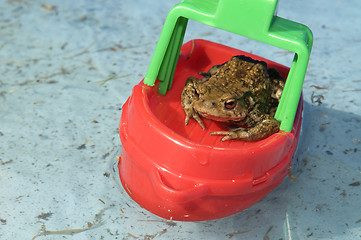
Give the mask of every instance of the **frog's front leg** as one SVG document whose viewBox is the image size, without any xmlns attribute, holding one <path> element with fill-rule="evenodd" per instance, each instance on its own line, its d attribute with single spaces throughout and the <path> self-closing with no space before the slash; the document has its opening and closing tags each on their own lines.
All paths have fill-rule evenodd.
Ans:
<svg viewBox="0 0 361 240">
<path fill-rule="evenodd" d="M 264 139 L 279 131 L 280 124 L 276 119 L 272 118 L 267 118 L 260 123 L 253 127 L 249 128 L 238 128 L 228 131 L 220 131 L 209 133 L 212 135 L 225 135 L 221 140 L 222 142 L 226 140 L 233 139 L 247 141 L 255 141 Z"/>
<path fill-rule="evenodd" d="M 197 88 L 197 84 L 200 83 L 198 79 L 194 77 L 189 77 L 186 81 L 185 86 L 182 92 L 181 99 L 181 103 L 184 110 L 186 114 L 185 123 L 187 126 L 191 117 L 193 118 L 199 123 L 203 130 L 205 130 L 205 127 L 201 119 L 199 113 L 194 110 L 193 105 L 194 99 L 198 98 Z"/>
</svg>

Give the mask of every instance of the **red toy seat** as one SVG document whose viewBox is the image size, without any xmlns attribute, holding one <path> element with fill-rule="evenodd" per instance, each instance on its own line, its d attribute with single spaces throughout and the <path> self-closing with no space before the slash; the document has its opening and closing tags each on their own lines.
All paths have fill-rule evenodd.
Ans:
<svg viewBox="0 0 361 240">
<path fill-rule="evenodd" d="M 289 68 L 251 54 L 219 44 L 203 40 L 193 40 L 183 45 L 176 69 L 172 86 L 165 96 L 158 94 L 158 86 L 151 87 L 141 83 L 134 87 L 132 94 L 124 105 L 120 125 L 120 136 L 122 143 L 122 154 L 118 165 L 121 180 L 125 189 L 130 196 L 143 207 L 157 215 L 167 219 L 187 221 L 196 221 L 209 220 L 229 216 L 245 209 L 254 204 L 279 185 L 287 174 L 297 143 L 301 127 L 302 97 L 299 103 L 292 131 L 288 132 L 281 131 L 264 140 L 253 142 L 246 142 L 238 140 L 229 140 L 221 142 L 221 136 L 210 136 L 210 132 L 224 130 L 220 124 L 203 118 L 206 130 L 202 130 L 198 123 L 192 119 L 188 126 L 184 125 L 185 114 L 181 106 L 181 93 L 186 79 L 190 76 L 198 76 L 199 71 L 208 71 L 211 66 L 225 62 L 235 55 L 246 55 L 258 60 L 265 61 L 269 67 L 275 67 L 286 79 Z"/>
</svg>

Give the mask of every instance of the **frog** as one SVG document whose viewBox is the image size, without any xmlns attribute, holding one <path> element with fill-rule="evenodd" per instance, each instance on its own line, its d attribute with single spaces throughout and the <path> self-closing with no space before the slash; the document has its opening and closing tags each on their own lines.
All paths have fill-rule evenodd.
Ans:
<svg viewBox="0 0 361 240">
<path fill-rule="evenodd" d="M 188 125 L 191 118 L 197 121 L 202 129 L 205 130 L 205 126 L 201 118 L 205 118 L 219 122 L 230 123 L 225 131 L 217 131 L 209 133 L 212 135 L 222 135 L 221 141 L 231 140 L 254 141 L 265 139 L 278 132 L 280 127 L 280 122 L 274 118 L 283 90 L 285 84 L 285 80 L 275 68 L 268 68 L 266 62 L 254 59 L 248 56 L 242 55 L 237 55 L 232 57 L 226 62 L 222 64 L 213 66 L 206 72 L 199 72 L 200 77 L 198 78 L 191 76 L 186 79 L 184 87 L 181 94 L 181 104 L 185 114 L 185 125 Z"/>
</svg>

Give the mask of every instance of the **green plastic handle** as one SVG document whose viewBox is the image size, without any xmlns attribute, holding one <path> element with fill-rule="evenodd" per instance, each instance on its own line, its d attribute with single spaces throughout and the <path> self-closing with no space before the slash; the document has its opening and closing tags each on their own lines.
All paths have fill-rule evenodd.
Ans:
<svg viewBox="0 0 361 240">
<path fill-rule="evenodd" d="M 165 94 L 171 86 L 174 73 L 187 25 L 189 19 L 214 27 L 278 47 L 295 53 L 294 57 L 281 99 L 276 113 L 275 118 L 281 122 L 280 130 L 291 132 L 294 119 L 301 94 L 303 83 L 307 68 L 313 41 L 312 33 L 307 26 L 288 20 L 278 17 L 276 13 L 278 0 L 184 0 L 172 8 L 168 15 L 144 80 L 145 84 L 153 86 L 157 78 L 160 82 L 159 89 L 159 94 Z"/>
</svg>

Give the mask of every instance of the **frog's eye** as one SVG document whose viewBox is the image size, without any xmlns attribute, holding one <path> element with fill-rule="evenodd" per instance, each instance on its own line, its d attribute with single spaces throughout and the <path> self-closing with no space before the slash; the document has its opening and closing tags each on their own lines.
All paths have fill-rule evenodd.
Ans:
<svg viewBox="0 0 361 240">
<path fill-rule="evenodd" d="M 234 99 L 230 99 L 226 100 L 225 104 L 225 108 L 231 110 L 229 109 L 233 109 L 236 105 L 236 100 Z"/>
</svg>

